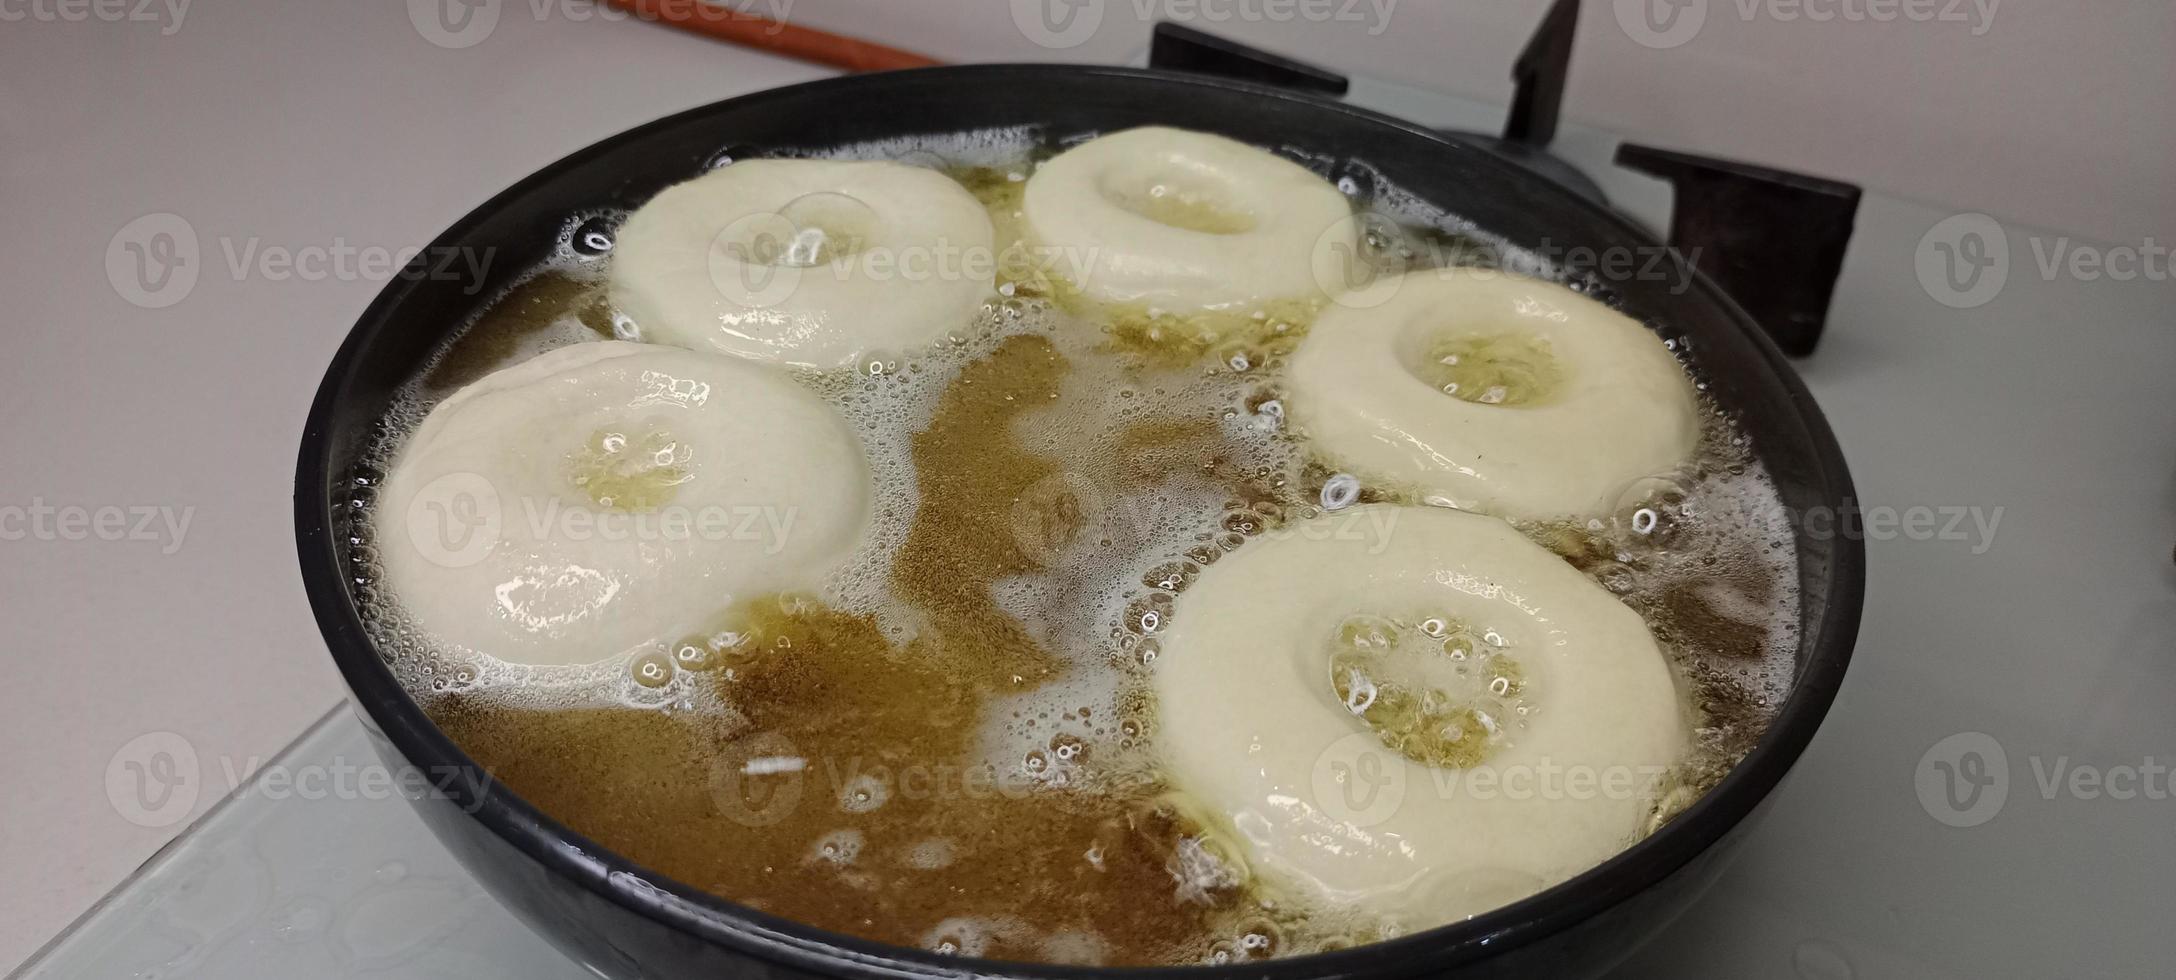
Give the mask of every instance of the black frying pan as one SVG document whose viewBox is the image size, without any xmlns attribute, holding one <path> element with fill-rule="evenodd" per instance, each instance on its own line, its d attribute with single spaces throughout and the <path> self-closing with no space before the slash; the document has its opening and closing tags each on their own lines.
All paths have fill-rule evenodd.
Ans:
<svg viewBox="0 0 2176 980">
<path fill-rule="evenodd" d="M 493 250 L 489 278 L 480 284 L 435 278 L 419 265 L 392 282 L 367 309 L 330 366 L 308 417 L 296 478 L 296 530 L 303 579 L 322 632 L 387 763 L 460 775 L 417 807 L 433 830 L 494 894 L 567 953 L 609 977 L 1201 977 L 1210 969 L 1110 970 L 1003 964 L 941 956 L 834 935 L 753 911 L 653 874 L 595 845 L 491 781 L 406 695 L 365 635 L 345 570 L 345 537 L 358 506 L 352 472 L 394 394 L 457 327 L 550 251 L 571 217 L 603 208 L 633 209 L 665 186 L 697 175 L 723 150 L 807 149 L 899 136 L 1026 125 L 1048 140 L 1154 123 L 1220 133 L 1247 142 L 1340 161 L 1362 161 L 1392 182 L 1518 245 L 1567 255 L 1652 254 L 1658 243 L 1622 218 L 1484 152 L 1376 114 L 1283 91 L 1220 80 L 1100 66 L 974 66 L 843 77 L 746 96 L 676 115 L 608 139 L 544 168 L 452 225 L 424 256 L 455 249 Z M 1613 965 L 1687 906 L 1720 871 L 1726 851 L 1808 743 L 1838 688 L 1859 625 L 1864 549 L 1853 535 L 1809 532 L 1795 521 L 1802 603 L 1795 688 L 1758 746 L 1723 782 L 1669 825 L 1604 864 L 1550 890 L 1460 924 L 1352 950 L 1222 969 L 1219 975 L 1267 978 L 1588 976 Z M 1670 275 L 1607 279 L 1606 268 L 1587 273 L 1626 312 L 1691 340 L 1695 367 L 1721 405 L 1736 413 L 1791 514 L 1849 514 L 1854 490 L 1830 429 L 1798 378 L 1754 323 L 1710 281 L 1680 264 Z"/>
</svg>

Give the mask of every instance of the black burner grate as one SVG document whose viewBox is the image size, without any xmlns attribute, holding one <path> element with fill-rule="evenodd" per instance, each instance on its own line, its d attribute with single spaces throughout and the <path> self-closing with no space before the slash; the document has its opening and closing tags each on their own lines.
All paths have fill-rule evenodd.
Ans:
<svg viewBox="0 0 2176 980">
<path fill-rule="evenodd" d="M 1674 189 L 1668 243 L 1719 283 L 1792 356 L 1810 355 L 1820 339 L 1862 192 L 1855 185 L 1770 168 L 1627 143 L 1617 149 L 1616 164 L 1669 181 Z M 1488 151 L 1605 206 L 1608 200 L 1590 175 L 1547 151 L 1557 131 L 1578 18 L 1579 0 L 1557 0 L 1515 63 L 1512 75 L 1517 87 L 1502 135 L 1448 132 L 1447 136 Z M 1156 26 L 1149 60 L 1152 68 L 1239 78 L 1321 95 L 1344 96 L 1350 84 L 1344 75 L 1166 21 Z"/>
</svg>

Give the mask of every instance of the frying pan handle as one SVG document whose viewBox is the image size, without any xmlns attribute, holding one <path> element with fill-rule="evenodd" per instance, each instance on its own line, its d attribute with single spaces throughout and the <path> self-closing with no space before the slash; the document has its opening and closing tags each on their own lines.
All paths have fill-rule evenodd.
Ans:
<svg viewBox="0 0 2176 980">
<path fill-rule="evenodd" d="M 698 0 L 608 0 L 614 6 L 627 11 L 642 20 L 659 22 L 728 42 L 855 72 L 881 71 L 932 66 L 943 63 L 924 55 L 811 28 L 802 27 L 737 11 L 727 6 Z"/>
</svg>

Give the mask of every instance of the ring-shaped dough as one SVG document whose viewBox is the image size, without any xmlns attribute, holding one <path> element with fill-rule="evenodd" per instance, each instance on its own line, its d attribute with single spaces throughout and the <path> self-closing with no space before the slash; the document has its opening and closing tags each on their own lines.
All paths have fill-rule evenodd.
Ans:
<svg viewBox="0 0 2176 980">
<path fill-rule="evenodd" d="M 374 524 L 384 580 L 415 625 L 438 640 L 510 662 L 543 665 L 587 664 L 688 634 L 736 599 L 765 592 L 812 587 L 858 543 L 868 519 L 871 478 L 860 443 L 837 412 L 781 374 L 743 360 L 656 346 L 606 340 L 554 350 L 480 379 L 436 405 L 400 451 L 383 486 Z"/>
<path fill-rule="evenodd" d="M 1548 518 L 1609 513 L 1637 480 L 1671 470 L 1689 458 L 1701 433 L 1696 396 L 1688 374 L 1652 332 L 1607 306 L 1554 283 L 1491 270 L 1431 268 L 1372 286 L 1374 305 L 1331 303 L 1290 360 L 1287 408 L 1298 432 L 1335 465 L 1421 491 L 1460 507 L 1513 517 Z M 1464 397 L 1444 391 L 1464 378 Z"/>
<path fill-rule="evenodd" d="M 617 233 L 608 292 L 615 307 L 634 322 L 644 340 L 755 359 L 823 369 L 850 366 L 866 355 L 924 346 L 965 327 L 992 293 L 997 260 L 989 215 L 973 195 L 947 176 L 928 169 L 881 161 L 760 159 L 735 163 L 662 191 L 627 219 Z"/>
<path fill-rule="evenodd" d="M 1027 181 L 1023 211 L 1029 235 L 1038 247 L 1059 251 L 1084 296 L 1100 302 L 1144 305 L 1171 314 L 1249 306 L 1319 293 L 1323 284 L 1340 282 L 1357 249 L 1357 226 L 1350 201 L 1319 175 L 1275 155 L 1224 137 L 1163 127 L 1143 127 L 1096 138 L 1059 154 L 1039 167 Z"/>
<path fill-rule="evenodd" d="M 1336 908 L 1364 910 L 1402 929 L 1428 928 L 1488 910 L 1573 876 L 1617 853 L 1643 833 L 1659 776 L 1683 757 L 1689 726 L 1669 667 L 1640 616 L 1564 562 L 1495 518 L 1442 508 L 1368 504 L 1268 533 L 1214 563 L 1177 597 L 1155 666 L 1158 747 L 1176 787 L 1206 812 L 1226 814 L 1249 866 L 1265 880 Z M 1458 766 L 1428 766 L 1387 742 L 1369 709 L 1414 713 L 1433 684 L 1436 713 L 1404 730 L 1409 735 L 1454 716 L 1480 754 Z M 1375 653 L 1377 676 L 1409 682 L 1394 704 L 1391 687 L 1340 683 L 1335 658 L 1351 652 L 1353 617 L 1404 617 L 1400 645 Z M 1459 713 L 1478 683 L 1492 696 L 1489 718 Z M 1515 699 L 1531 713 L 1496 710 Z M 1489 671 L 1518 680 L 1498 689 Z"/>
</svg>

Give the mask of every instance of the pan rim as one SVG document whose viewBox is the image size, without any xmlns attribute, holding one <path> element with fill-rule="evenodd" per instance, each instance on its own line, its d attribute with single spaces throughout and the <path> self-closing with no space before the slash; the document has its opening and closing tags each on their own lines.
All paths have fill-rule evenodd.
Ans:
<svg viewBox="0 0 2176 980">
<path fill-rule="evenodd" d="M 396 276 L 367 307 L 334 356 L 312 403 L 301 442 L 294 497 L 298 557 L 304 586 L 323 638 L 367 722 L 409 763 L 457 765 L 465 777 L 451 784 L 448 796 L 487 830 L 545 869 L 622 908 L 714 945 L 797 969 L 851 978 L 1009 977 L 1066 980 L 1204 977 L 1216 967 L 1074 967 L 954 957 L 847 936 L 765 914 L 651 871 L 582 836 L 488 778 L 478 764 L 428 719 L 390 671 L 366 635 L 340 565 L 331 516 L 336 460 L 329 434 L 358 359 L 420 280 Z M 1825 612 L 1786 699 L 1752 750 L 1716 785 L 1671 823 L 1600 864 L 1535 895 L 1467 920 L 1378 943 L 1251 964 L 1246 975 L 1267 980 L 1337 977 L 1361 971 L 1373 976 L 1410 976 L 1473 963 L 1554 935 L 1640 894 L 1709 850 L 1762 804 L 1809 744 L 1835 698 L 1855 644 L 1863 603 L 1864 543 L 1844 535 L 1831 548 Z M 1341 103 L 1238 80 L 1124 67 L 1000 63 L 828 78 L 752 93 L 679 112 L 592 143 L 527 176 L 452 224 L 421 254 L 432 255 L 555 177 L 619 145 L 726 110 L 829 91 L 844 97 L 862 89 L 886 92 L 938 78 L 981 75 L 984 85 L 1005 77 L 1057 74 L 1213 88 L 1339 113 L 1425 141 L 1478 167 L 1526 175 L 1512 164 L 1414 124 Z M 1823 502 L 1847 509 L 1857 497 L 1835 436 L 1801 380 L 1766 334 L 1707 276 L 1686 266 L 1693 287 L 1750 335 L 1762 365 L 1783 390 L 1810 440 Z M 1637 241 L 1654 237 L 1618 214 L 1552 185 L 1547 189 L 1592 220 Z"/>
</svg>

